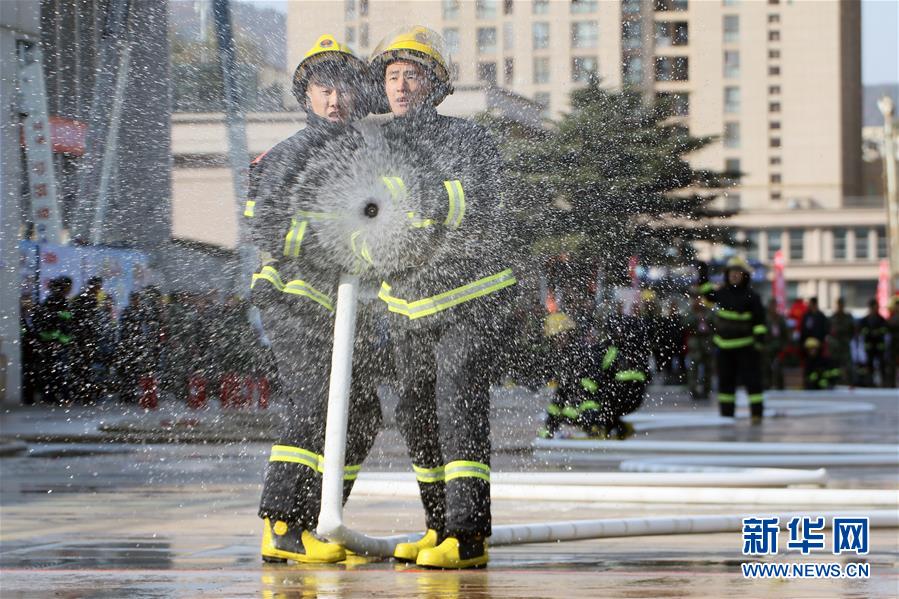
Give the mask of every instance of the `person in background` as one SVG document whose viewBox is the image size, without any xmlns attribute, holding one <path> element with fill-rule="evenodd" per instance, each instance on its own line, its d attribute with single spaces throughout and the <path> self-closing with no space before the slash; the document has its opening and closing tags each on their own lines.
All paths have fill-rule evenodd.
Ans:
<svg viewBox="0 0 899 599">
<path fill-rule="evenodd" d="M 889 316 L 887 319 L 887 328 L 889 339 L 886 345 L 885 366 L 885 376 L 884 387 L 896 387 L 897 360 L 899 360 L 899 294 L 890 300 L 889 307 Z"/>
<path fill-rule="evenodd" d="M 801 321 L 800 330 L 800 343 L 804 350 L 804 343 L 809 338 L 814 338 L 819 341 L 822 353 L 826 349 L 825 344 L 827 336 L 830 330 L 830 324 L 828 318 L 820 311 L 817 297 L 812 297 L 809 301 L 808 308 Z"/>
<path fill-rule="evenodd" d="M 98 399 L 100 389 L 97 364 L 100 359 L 100 346 L 103 329 L 103 312 L 100 303 L 103 281 L 101 277 L 95 276 L 88 279 L 84 288 L 70 303 L 75 325 L 72 358 L 73 391 L 76 399 L 87 404 L 93 403 Z"/>
<path fill-rule="evenodd" d="M 39 374 L 43 400 L 63 404 L 68 403 L 72 400 L 71 361 L 71 347 L 76 326 L 69 304 L 68 296 L 72 288 L 72 279 L 66 276 L 61 276 L 50 280 L 48 284 L 49 294 L 45 301 L 35 310 L 34 325 L 40 348 L 40 370 Z"/>
<path fill-rule="evenodd" d="M 831 326 L 828 344 L 829 353 L 841 373 L 840 379 L 843 384 L 851 385 L 855 383 L 854 363 L 852 353 L 852 344 L 856 334 L 856 323 L 852 315 L 845 311 L 845 302 L 843 298 L 838 298 L 835 311 L 830 319 Z"/>
<path fill-rule="evenodd" d="M 711 391 L 712 379 L 714 370 L 713 365 L 714 347 L 712 342 L 711 321 L 711 315 L 706 307 L 699 298 L 694 298 L 691 307 L 691 311 L 686 320 L 688 357 L 689 361 L 687 379 L 689 391 L 693 399 L 698 400 L 708 399 Z"/>
<path fill-rule="evenodd" d="M 772 299 L 767 303 L 766 322 L 767 329 L 762 357 L 763 365 L 763 372 L 765 379 L 765 388 L 784 389 L 783 363 L 785 350 L 789 347 L 791 339 L 791 332 L 785 318 L 778 312 L 776 300 Z"/>
<path fill-rule="evenodd" d="M 858 329 L 865 352 L 864 374 L 866 386 L 877 386 L 876 374 L 878 375 L 882 386 L 886 381 L 886 344 L 887 322 L 879 313 L 879 306 L 877 300 L 873 298 L 868 303 L 868 314 L 859 321 Z"/>
<path fill-rule="evenodd" d="M 832 389 L 840 376 L 840 369 L 834 366 L 833 361 L 822 353 L 822 344 L 816 337 L 809 337 L 805 340 L 804 347 L 806 357 L 803 369 L 804 390 L 821 390 Z"/>
</svg>

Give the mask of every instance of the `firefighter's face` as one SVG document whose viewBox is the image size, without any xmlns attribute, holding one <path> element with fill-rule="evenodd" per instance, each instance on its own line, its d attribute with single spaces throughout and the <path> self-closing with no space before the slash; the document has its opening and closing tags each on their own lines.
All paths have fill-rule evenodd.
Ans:
<svg viewBox="0 0 899 599">
<path fill-rule="evenodd" d="M 417 63 L 406 61 L 396 61 L 386 67 L 385 76 L 385 91 L 391 111 L 398 116 L 402 116 L 424 104 L 432 90 L 432 85 L 427 75 L 427 71 Z"/>
<path fill-rule="evenodd" d="M 736 286 L 741 284 L 744 278 L 745 274 L 741 270 L 734 268 L 728 270 L 727 277 L 729 285 Z"/>
<path fill-rule="evenodd" d="M 313 80 L 308 83 L 306 95 L 309 107 L 315 115 L 334 123 L 343 123 L 347 122 L 354 108 L 354 98 L 349 85 L 342 83 L 336 83 L 317 81 Z"/>
</svg>

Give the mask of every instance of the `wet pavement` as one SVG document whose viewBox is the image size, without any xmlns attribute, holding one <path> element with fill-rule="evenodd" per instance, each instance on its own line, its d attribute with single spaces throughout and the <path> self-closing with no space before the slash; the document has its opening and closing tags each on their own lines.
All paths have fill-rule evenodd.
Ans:
<svg viewBox="0 0 899 599">
<path fill-rule="evenodd" d="M 111 437 L 96 434 L 97 422 L 135 417 L 112 409 L 104 413 L 82 409 L 50 417 L 45 407 L 0 416 L 0 434 L 7 443 L 35 435 L 34 426 L 68 435 L 69 443 L 26 441 L 0 461 L 0 597 L 724 597 L 896 597 L 899 593 L 899 536 L 894 528 L 871 530 L 871 554 L 859 559 L 819 552 L 806 556 L 783 552 L 772 561 L 806 563 L 864 561 L 872 567 L 868 580 L 744 580 L 740 571 L 742 536 L 737 533 L 622 538 L 493 548 L 489 569 L 465 572 L 426 571 L 389 561 L 356 560 L 335 566 L 263 565 L 258 558 L 259 522 L 255 514 L 269 444 L 262 441 L 147 444 L 100 442 Z M 771 419 L 760 428 L 739 422 L 736 427 L 657 430 L 641 437 L 649 439 L 893 443 L 899 442 L 899 398 L 883 394 L 864 398 L 831 397 L 832 401 L 873 403 L 875 410 L 846 415 Z M 607 504 L 495 501 L 493 511 L 495 524 L 579 519 L 734 513 L 748 515 L 778 510 L 770 507 L 665 504 L 663 488 L 657 504 Z M 540 417 L 541 397 L 505 389 L 496 391 L 493 432 L 500 437 L 493 467 L 498 471 L 563 468 L 562 462 L 539 463 L 527 448 Z M 418 500 L 354 495 L 346 507 L 347 524 L 375 535 L 417 529 L 423 524 Z M 831 488 L 897 489 L 895 468 L 831 468 Z M 389 420 L 366 467 L 372 470 L 406 470 L 408 461 Z M 671 390 L 656 390 L 646 412 L 711 410 Z M 241 426 L 236 420 L 214 415 L 220 428 Z M 612 461 L 588 468 L 614 470 Z"/>
</svg>

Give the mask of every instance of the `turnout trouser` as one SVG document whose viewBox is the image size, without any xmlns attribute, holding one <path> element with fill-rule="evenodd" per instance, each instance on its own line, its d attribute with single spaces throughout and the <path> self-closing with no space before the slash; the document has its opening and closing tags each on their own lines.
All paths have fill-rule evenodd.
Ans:
<svg viewBox="0 0 899 599">
<path fill-rule="evenodd" d="M 489 475 L 490 448 L 489 399 L 490 368 L 486 365 L 488 342 L 483 328 L 449 323 L 426 329 L 399 330 L 393 337 L 399 396 L 396 414 L 398 425 L 407 445 L 419 485 L 428 527 L 445 536 L 490 535 L 491 526 Z"/>
<path fill-rule="evenodd" d="M 760 352 L 751 346 L 729 349 L 719 348 L 717 364 L 718 370 L 718 394 L 719 408 L 722 415 L 727 416 L 734 416 L 735 410 L 736 390 L 738 383 L 742 383 L 746 388 L 749 399 L 752 416 L 761 416 L 763 411 L 763 383 L 760 359 Z"/>
<path fill-rule="evenodd" d="M 262 308 L 263 325 L 271 341 L 281 383 L 281 394 L 286 402 L 285 420 L 277 441 L 272 450 L 265 478 L 259 512 L 260 517 L 281 520 L 311 530 L 316 528 L 320 509 L 321 489 L 324 460 L 323 454 L 333 333 L 333 320 L 328 312 L 315 305 L 305 305 L 300 308 L 286 303 L 276 303 Z M 361 310 L 358 317 L 348 421 L 343 501 L 347 499 L 362 462 L 370 451 L 381 424 L 381 410 L 376 392 L 381 354 L 375 349 L 367 315 Z"/>
</svg>

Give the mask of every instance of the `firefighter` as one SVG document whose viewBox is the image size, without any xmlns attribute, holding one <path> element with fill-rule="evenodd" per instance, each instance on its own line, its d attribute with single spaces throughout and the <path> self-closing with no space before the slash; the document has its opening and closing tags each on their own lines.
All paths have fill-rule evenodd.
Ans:
<svg viewBox="0 0 899 599">
<path fill-rule="evenodd" d="M 539 437 L 548 439 L 553 438 L 562 425 L 576 425 L 580 423 L 581 412 L 595 411 L 599 406 L 595 399 L 588 396 L 596 393 L 598 388 L 592 366 L 591 354 L 585 344 L 581 343 L 576 325 L 573 319 L 560 311 L 548 315 L 544 321 L 544 337 L 551 343 L 552 349 L 549 355 L 549 377 L 548 386 L 555 391 L 552 400 L 546 409 L 547 414 L 544 427 L 537 432 Z"/>
<path fill-rule="evenodd" d="M 379 296 L 388 306 L 400 397 L 396 418 L 407 445 L 419 483 L 428 530 L 418 542 L 397 545 L 394 557 L 426 567 L 463 568 L 483 566 L 488 562 L 487 539 L 491 532 L 489 408 L 490 366 L 517 280 L 499 251 L 505 235 L 497 228 L 505 221 L 500 195 L 500 159 L 497 146 L 486 129 L 470 121 L 438 115 L 436 107 L 451 92 L 450 61 L 441 37 L 425 27 L 413 26 L 388 35 L 372 54 L 371 72 L 393 117 L 381 127 L 390 148 L 411 158 L 418 165 L 432 165 L 432 187 L 442 198 L 442 211 L 420 222 L 434 238 L 434 247 L 440 248 L 425 266 L 408 270 L 382 286 Z"/>
<path fill-rule="evenodd" d="M 688 388 L 692 398 L 696 400 L 707 400 L 711 390 L 711 382 L 713 370 L 713 349 L 711 327 L 711 315 L 706 307 L 699 298 L 695 298 L 691 307 L 691 311 L 686 320 L 689 365 L 687 375 Z"/>
<path fill-rule="evenodd" d="M 841 373 L 839 368 L 835 367 L 832 360 L 822 353 L 822 343 L 818 338 L 811 336 L 804 341 L 804 349 L 806 355 L 803 372 L 804 390 L 825 390 L 833 388 Z"/>
<path fill-rule="evenodd" d="M 100 362 L 104 316 L 103 309 L 100 303 L 103 281 L 101 277 L 95 276 L 89 278 L 85 287 L 70 303 L 73 319 L 77 326 L 74 332 L 75 350 L 72 363 L 74 390 L 78 398 L 85 403 L 92 403 L 99 399 L 101 387 L 98 374 L 95 370 L 95 363 Z"/>
<path fill-rule="evenodd" d="M 858 330 L 863 344 L 865 355 L 865 374 L 868 386 L 876 386 L 875 373 L 879 373 L 882 386 L 886 386 L 886 365 L 885 361 L 886 347 L 887 322 L 879 313 L 879 307 L 877 299 L 872 298 L 868 304 L 869 309 L 868 314 L 859 321 Z"/>
<path fill-rule="evenodd" d="M 751 269 L 744 259 L 735 256 L 728 260 L 725 268 L 723 285 L 716 290 L 710 281 L 700 279 L 698 293 L 713 304 L 713 341 L 717 348 L 718 386 L 719 411 L 722 416 L 734 418 L 737 383 L 741 382 L 746 387 L 750 404 L 750 412 L 753 423 L 760 423 L 763 416 L 763 395 L 760 351 L 763 347 L 767 328 L 765 324 L 765 313 L 759 297 L 750 285 Z"/>
<path fill-rule="evenodd" d="M 50 280 L 48 284 L 49 294 L 45 300 L 35 311 L 33 322 L 38 341 L 40 364 L 39 378 L 43 400 L 58 403 L 68 403 L 72 398 L 72 382 L 71 363 L 72 347 L 76 325 L 67 297 L 72 288 L 72 279 L 66 276 L 61 276 Z"/>
<path fill-rule="evenodd" d="M 629 423 L 623 422 L 622 417 L 639 409 L 642 405 L 651 375 L 649 364 L 649 352 L 645 344 L 645 338 L 638 327 L 626 327 L 620 330 L 613 331 L 611 338 L 600 351 L 595 353 L 599 361 L 597 372 L 597 399 L 599 406 L 595 415 L 582 411 L 581 418 L 593 424 L 596 435 L 605 436 L 609 438 L 623 440 L 633 435 L 634 429 Z"/>
<path fill-rule="evenodd" d="M 252 280 L 252 301 L 260 310 L 262 322 L 277 364 L 280 394 L 287 399 L 287 416 L 276 444 L 272 448 L 258 512 L 264 523 L 261 553 L 264 561 L 277 562 L 332 563 L 346 559 L 345 548 L 315 536 L 320 506 L 324 441 L 335 293 L 340 273 L 315 259 L 314 251 L 306 258 L 315 239 L 305 234 L 307 223 L 293 205 L 293 186 L 326 141 L 345 135 L 349 123 L 367 112 L 363 103 L 367 65 L 331 35 L 322 35 L 299 63 L 293 78 L 293 93 L 307 114 L 307 126 L 254 161 L 245 213 L 252 237 L 261 257 L 262 267 Z M 373 443 L 382 419 L 373 376 L 368 376 L 372 354 L 358 348 L 367 338 L 364 314 L 360 313 L 349 411 L 344 500 L 348 495 L 360 465 Z"/>
<path fill-rule="evenodd" d="M 784 376 L 783 367 L 784 353 L 790 345 L 791 331 L 785 319 L 777 310 L 777 301 L 773 298 L 768 301 L 766 320 L 767 331 L 762 356 L 763 361 L 764 389 L 784 389 Z"/>
<path fill-rule="evenodd" d="M 836 310 L 830 318 L 831 328 L 828 346 L 830 354 L 836 363 L 841 372 L 841 381 L 845 384 L 850 385 L 854 384 L 854 363 L 852 355 L 852 346 L 856 333 L 856 323 L 852 315 L 845 311 L 845 302 L 843 298 L 838 298 L 836 305 Z"/>
</svg>

